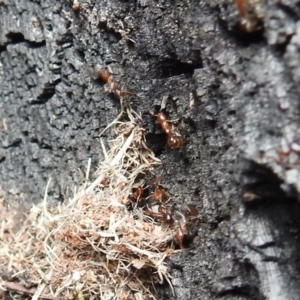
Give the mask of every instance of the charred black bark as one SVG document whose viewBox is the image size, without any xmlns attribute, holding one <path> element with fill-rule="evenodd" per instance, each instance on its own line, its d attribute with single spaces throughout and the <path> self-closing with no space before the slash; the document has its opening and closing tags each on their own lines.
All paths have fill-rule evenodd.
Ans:
<svg viewBox="0 0 300 300">
<path fill-rule="evenodd" d="M 299 299 L 299 261 L 300 123 L 299 119 L 300 43 L 300 11 L 296 0 L 247 1 L 251 9 L 250 14 L 259 20 L 257 30 L 246 32 L 234 1 L 217 0 L 213 1 L 178 0 L 154 1 L 87 0 L 69 1 L 25 1 L 0 0 L 0 50 L 1 120 L 0 175 L 1 185 L 6 201 L 40 202 L 47 182 L 52 177 L 49 199 L 61 201 L 83 179 L 89 157 L 95 169 L 101 156 L 98 134 L 117 116 L 119 108 L 112 96 L 104 91 L 103 85 L 92 76 L 91 69 L 110 69 L 121 88 L 135 93 L 126 99 L 143 116 L 150 143 L 163 161 L 163 183 L 176 205 L 195 203 L 202 215 L 196 236 L 189 249 L 175 255 L 170 261 L 176 297 L 172 296 L 167 286 L 158 289 L 159 299 Z M 162 97 L 167 95 L 169 99 L 165 107 L 171 119 L 179 119 L 178 127 L 186 142 L 180 150 L 164 147 L 164 138 L 148 112 L 159 107 Z"/>
</svg>

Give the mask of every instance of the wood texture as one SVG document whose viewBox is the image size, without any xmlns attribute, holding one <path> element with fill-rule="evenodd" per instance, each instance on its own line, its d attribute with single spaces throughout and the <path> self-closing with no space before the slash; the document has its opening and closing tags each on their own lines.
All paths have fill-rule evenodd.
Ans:
<svg viewBox="0 0 300 300">
<path fill-rule="evenodd" d="M 248 1 L 263 24 L 263 28 L 249 35 L 239 29 L 239 15 L 234 1 L 158 0 L 154 1 L 88 0 L 69 1 L 59 0 L 2 0 L 0 5 L 0 184 L 6 201 L 38 202 L 42 199 L 47 181 L 52 176 L 49 197 L 52 201 L 62 201 L 84 179 L 88 158 L 92 158 L 92 170 L 96 169 L 101 156 L 99 134 L 119 113 L 119 105 L 92 74 L 97 69 L 109 69 L 120 88 L 134 93 L 128 100 L 137 112 L 143 114 L 145 128 L 150 142 L 163 161 L 164 185 L 176 205 L 195 204 L 201 213 L 201 221 L 196 229 L 197 235 L 189 248 L 177 254 L 169 262 L 176 294 L 174 298 L 167 286 L 157 287 L 159 299 L 273 299 L 299 299 L 299 242 L 300 140 L 299 96 L 300 66 L 300 12 L 295 0 Z M 165 107 L 171 119 L 179 119 L 178 127 L 186 142 L 180 150 L 167 148 L 161 130 L 147 111 L 156 109 L 165 95 L 170 95 Z"/>
</svg>

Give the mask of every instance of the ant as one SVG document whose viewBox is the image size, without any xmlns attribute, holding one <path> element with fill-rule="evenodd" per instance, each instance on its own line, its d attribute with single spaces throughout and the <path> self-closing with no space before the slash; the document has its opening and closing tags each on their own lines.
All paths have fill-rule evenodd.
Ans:
<svg viewBox="0 0 300 300">
<path fill-rule="evenodd" d="M 161 203 L 167 199 L 167 195 L 165 191 L 161 185 L 160 184 L 161 178 L 162 176 L 160 175 L 154 179 L 151 184 L 154 188 L 154 191 L 152 195 L 152 199 L 159 203 Z"/>
<path fill-rule="evenodd" d="M 108 84 L 109 88 L 109 91 L 114 94 L 115 97 L 120 100 L 120 98 L 125 96 L 127 92 L 123 90 L 118 86 L 113 78 L 109 72 L 105 70 L 100 70 L 99 72 L 99 76 L 101 80 Z"/>
<path fill-rule="evenodd" d="M 283 150 L 278 152 L 278 164 L 282 164 L 285 158 L 290 156 L 290 154 L 295 153 L 297 155 L 299 155 L 300 153 L 300 144 L 296 142 L 293 142 L 288 145 L 288 149 Z"/>
<path fill-rule="evenodd" d="M 240 25 L 242 30 L 248 33 L 251 33 L 261 29 L 259 25 L 260 21 L 258 17 L 253 13 L 249 13 L 248 9 L 247 9 L 249 6 L 249 0 L 236 0 L 236 3 L 240 18 Z"/>
<path fill-rule="evenodd" d="M 155 204 L 151 206 L 151 208 L 148 207 L 145 212 L 152 217 L 156 219 L 162 220 L 163 223 L 168 225 L 172 225 L 174 222 L 172 215 L 162 203 L 166 201 L 168 197 L 167 194 L 163 188 L 160 184 L 161 179 L 161 175 L 151 181 L 153 182 L 149 185 L 151 185 L 155 188 L 153 194 L 152 193 L 152 198 L 155 202 Z"/>
<path fill-rule="evenodd" d="M 137 201 L 135 202 L 142 202 L 145 198 L 141 196 L 143 196 L 145 191 L 144 190 L 141 186 L 138 187 L 133 189 L 131 196 L 133 198 Z"/>
<path fill-rule="evenodd" d="M 165 133 L 167 134 L 168 138 L 168 145 L 172 148 L 180 148 L 183 144 L 184 143 L 183 139 L 179 133 L 175 131 L 173 126 L 168 122 L 167 121 L 165 114 L 161 111 L 157 114 L 157 121 L 161 126 Z"/>
<path fill-rule="evenodd" d="M 104 70 L 100 70 L 99 72 L 98 70 L 98 77 L 108 85 L 108 92 L 113 93 L 116 99 L 120 100 L 121 101 L 124 96 L 130 94 L 130 95 L 134 95 L 134 93 L 132 93 L 126 90 L 121 89 L 112 76 L 108 71 Z"/>
<path fill-rule="evenodd" d="M 151 217 L 158 220 L 159 220 L 163 221 L 161 222 L 167 225 L 172 225 L 174 224 L 174 220 L 171 214 L 164 205 L 160 204 L 158 205 L 154 205 L 150 207 L 152 208 L 147 207 L 147 208 L 145 211 L 146 214 Z"/>
<path fill-rule="evenodd" d="M 163 223 L 168 225 L 172 225 L 174 224 L 174 220 L 171 214 L 164 205 L 160 205 L 158 209 L 158 210 L 161 214 L 162 215 Z"/>
<path fill-rule="evenodd" d="M 133 188 L 132 188 L 131 192 L 128 198 L 128 200 L 130 200 L 129 204 L 129 208 L 131 208 L 131 209 L 137 206 L 140 207 L 144 207 L 147 200 L 148 189 L 147 185 L 145 188 L 144 184 L 141 185 L 137 187 Z"/>
<path fill-rule="evenodd" d="M 158 186 L 155 190 L 153 194 L 152 193 L 152 198 L 156 201 L 160 203 L 162 203 L 165 198 L 166 198 L 166 194 L 164 190 L 161 186 Z"/>
<path fill-rule="evenodd" d="M 187 207 L 186 211 L 182 214 L 183 213 L 179 213 L 180 217 L 181 217 L 179 221 L 177 221 L 177 227 L 175 236 L 175 240 L 181 249 L 185 247 L 183 247 L 184 242 L 189 242 L 192 238 L 192 233 L 190 229 L 190 226 L 193 219 L 198 216 L 199 213 L 195 206 L 190 204 Z"/>
</svg>

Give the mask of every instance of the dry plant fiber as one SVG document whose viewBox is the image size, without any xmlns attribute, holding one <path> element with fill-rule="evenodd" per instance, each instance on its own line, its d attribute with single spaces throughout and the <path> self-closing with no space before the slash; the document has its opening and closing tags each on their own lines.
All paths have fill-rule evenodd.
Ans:
<svg viewBox="0 0 300 300">
<path fill-rule="evenodd" d="M 1 216 L 0 247 L 0 273 L 1 277 L 0 288 L 31 296 L 35 299 L 154 299 L 153 285 L 164 280 L 170 282 L 165 260 L 173 252 L 169 246 L 174 234 L 170 228 L 154 221 L 139 208 L 128 209 L 128 197 L 142 174 L 148 174 L 161 163 L 143 141 L 144 131 L 131 119 L 126 123 L 116 122 L 111 127 L 114 132 L 115 139 L 110 142 L 110 151 L 106 150 L 102 141 L 104 159 L 100 164 L 94 181 L 85 183 L 73 198 L 55 207 L 50 207 L 47 202 L 47 192 L 50 181 L 47 186 L 43 202 L 39 205 L 33 206 L 18 231 L 14 230 L 13 216 L 7 212 Z M 15 282 L 15 289 L 7 286 Z M 25 288 L 22 293 L 20 286 Z"/>
</svg>

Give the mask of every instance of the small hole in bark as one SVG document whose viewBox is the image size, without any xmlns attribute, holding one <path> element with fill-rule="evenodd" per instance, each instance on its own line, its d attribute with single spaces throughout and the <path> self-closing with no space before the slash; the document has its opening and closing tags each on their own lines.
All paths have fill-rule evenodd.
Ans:
<svg viewBox="0 0 300 300">
<path fill-rule="evenodd" d="M 20 43 L 25 41 L 24 35 L 21 33 L 17 33 L 11 32 L 6 35 L 6 36 L 10 41 L 10 43 Z"/>
</svg>

